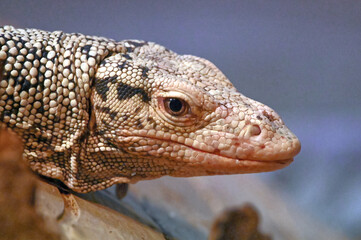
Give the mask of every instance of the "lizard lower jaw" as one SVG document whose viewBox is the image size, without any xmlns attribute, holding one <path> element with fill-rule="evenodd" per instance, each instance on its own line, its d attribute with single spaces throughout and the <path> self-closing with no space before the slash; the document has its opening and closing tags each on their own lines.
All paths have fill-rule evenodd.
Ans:
<svg viewBox="0 0 361 240">
<path fill-rule="evenodd" d="M 254 173 L 275 171 L 276 170 L 281 169 L 289 165 L 293 160 L 293 158 L 284 160 L 264 161 L 250 160 L 228 159 L 218 159 L 218 161 L 208 162 L 208 164 L 203 163 L 184 166 L 176 172 L 175 172 L 170 176 L 179 177 L 187 177 L 211 175 L 221 175 L 241 174 Z"/>
<path fill-rule="evenodd" d="M 212 170 L 214 171 L 210 170 L 206 173 L 210 176 L 212 172 L 212 175 L 225 174 L 233 174 L 246 173 L 250 173 L 269 172 L 284 168 L 291 164 L 293 161 L 293 157 L 292 159 L 282 160 L 265 161 L 249 160 L 236 160 L 236 166 L 230 166 L 226 168 L 222 167 Z"/>
</svg>

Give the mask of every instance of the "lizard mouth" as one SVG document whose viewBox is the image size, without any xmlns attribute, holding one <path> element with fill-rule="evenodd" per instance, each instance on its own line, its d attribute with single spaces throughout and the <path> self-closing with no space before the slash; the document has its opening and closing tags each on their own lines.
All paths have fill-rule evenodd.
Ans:
<svg viewBox="0 0 361 240">
<path fill-rule="evenodd" d="M 141 145 L 148 146 L 147 143 L 159 147 L 154 147 L 150 150 L 143 149 L 142 153 L 145 154 L 160 158 L 165 158 L 169 161 L 177 161 L 176 165 L 182 169 L 180 174 L 177 170 L 172 176 L 189 176 L 204 175 L 227 174 L 252 173 L 273 171 L 288 166 L 293 160 L 293 158 L 269 160 L 253 159 L 246 159 L 234 158 L 222 155 L 217 151 L 213 152 L 209 152 L 175 141 L 146 136 L 127 136 L 132 138 L 132 142 L 137 139 L 142 141 L 135 141 Z"/>
<path fill-rule="evenodd" d="M 200 167 L 205 169 L 207 175 L 226 174 L 254 173 L 263 172 L 267 172 L 276 170 L 281 169 L 287 166 L 293 162 L 293 158 L 276 160 L 270 160 L 248 159 L 233 158 L 228 156 L 224 156 L 216 152 L 208 152 L 182 144 L 180 145 L 190 149 L 192 153 L 189 159 L 201 159 L 199 162 L 190 160 L 191 166 L 196 169 Z"/>
</svg>

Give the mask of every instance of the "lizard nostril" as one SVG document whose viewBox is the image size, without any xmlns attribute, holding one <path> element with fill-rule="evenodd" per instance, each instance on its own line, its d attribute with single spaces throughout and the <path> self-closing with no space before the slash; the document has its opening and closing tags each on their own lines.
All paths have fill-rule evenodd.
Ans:
<svg viewBox="0 0 361 240">
<path fill-rule="evenodd" d="M 261 129 L 259 125 L 248 125 L 245 130 L 244 134 L 244 138 L 248 139 L 248 138 L 260 135 L 261 133 Z"/>
<path fill-rule="evenodd" d="M 250 129 L 250 135 L 252 136 L 256 136 L 260 134 L 261 132 L 261 128 L 257 125 L 252 125 Z"/>
</svg>

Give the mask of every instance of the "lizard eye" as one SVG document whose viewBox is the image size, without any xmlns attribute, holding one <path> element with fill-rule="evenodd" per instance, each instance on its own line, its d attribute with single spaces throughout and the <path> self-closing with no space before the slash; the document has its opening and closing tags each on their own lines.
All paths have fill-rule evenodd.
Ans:
<svg viewBox="0 0 361 240">
<path fill-rule="evenodd" d="M 177 98 L 165 98 L 164 101 L 164 106 L 166 111 L 170 114 L 174 116 L 181 116 L 187 113 L 188 113 L 189 107 L 188 102 L 187 104 L 184 100 Z"/>
</svg>

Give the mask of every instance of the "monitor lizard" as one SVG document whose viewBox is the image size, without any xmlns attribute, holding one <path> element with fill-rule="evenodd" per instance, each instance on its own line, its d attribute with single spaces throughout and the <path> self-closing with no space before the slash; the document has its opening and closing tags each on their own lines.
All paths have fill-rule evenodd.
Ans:
<svg viewBox="0 0 361 240">
<path fill-rule="evenodd" d="M 189 55 L 179 55 L 156 43 L 136 40 L 117 41 L 110 39 L 74 33 L 70 34 L 59 31 L 49 32 L 36 29 L 17 29 L 11 26 L 5 26 L 0 29 L 0 124 L 9 128 L 22 138 L 24 146 L 24 156 L 31 169 L 40 175 L 59 180 L 74 191 L 83 193 L 104 189 L 116 183 L 132 183 L 142 180 L 152 179 L 167 175 L 178 177 L 225 174 L 251 173 L 277 170 L 290 164 L 300 150 L 300 143 L 296 136 L 289 130 L 276 112 L 266 105 L 246 97 L 240 93 L 217 67 L 207 60 Z"/>
</svg>

